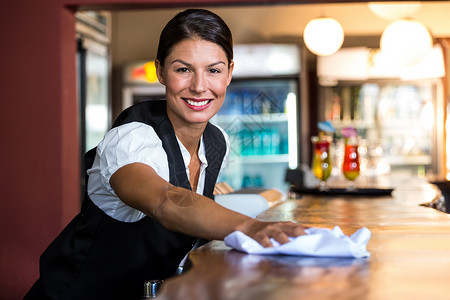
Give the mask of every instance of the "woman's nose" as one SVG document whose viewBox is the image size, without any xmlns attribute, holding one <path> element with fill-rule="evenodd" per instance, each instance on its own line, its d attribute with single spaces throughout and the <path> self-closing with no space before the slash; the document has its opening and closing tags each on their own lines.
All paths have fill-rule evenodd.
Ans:
<svg viewBox="0 0 450 300">
<path fill-rule="evenodd" d="M 191 90 L 197 93 L 200 93 L 205 91 L 206 87 L 206 82 L 203 74 L 201 73 L 195 73 L 192 79 L 191 86 Z"/>
</svg>

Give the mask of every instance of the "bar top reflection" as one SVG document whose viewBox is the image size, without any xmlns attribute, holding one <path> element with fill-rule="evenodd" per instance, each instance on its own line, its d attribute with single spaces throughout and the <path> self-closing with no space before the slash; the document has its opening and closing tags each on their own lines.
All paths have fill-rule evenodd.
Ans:
<svg viewBox="0 0 450 300">
<path fill-rule="evenodd" d="M 260 214 L 258 218 L 265 220 L 293 220 L 307 226 L 332 228 L 336 225 L 340 226 L 344 233 L 350 235 L 362 226 L 371 229 L 372 237 L 367 247 L 372 256 L 366 259 L 318 258 L 309 257 L 248 255 L 231 249 L 219 241 L 213 241 L 191 253 L 192 269 L 180 276 L 166 281 L 157 299 L 313 299 L 440 299 L 449 299 L 447 286 L 450 281 L 450 215 L 419 205 L 430 201 L 435 197 L 437 190 L 435 186 L 425 183 L 412 182 L 394 190 L 392 196 L 374 197 L 317 196 L 305 195 L 298 199 L 293 199 L 283 202 Z"/>
</svg>

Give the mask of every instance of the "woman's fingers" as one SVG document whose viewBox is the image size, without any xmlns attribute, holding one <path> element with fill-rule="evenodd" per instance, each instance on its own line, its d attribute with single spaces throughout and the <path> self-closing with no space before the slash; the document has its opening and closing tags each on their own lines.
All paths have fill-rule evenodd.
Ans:
<svg viewBox="0 0 450 300">
<path fill-rule="evenodd" d="M 258 239 L 255 240 L 259 243 L 264 247 L 266 248 L 269 247 L 273 247 L 273 245 L 268 236 L 265 236 L 258 240 Z"/>
<path fill-rule="evenodd" d="M 295 237 L 306 234 L 305 233 L 305 229 L 308 228 L 295 223 L 287 223 L 286 226 L 283 231 L 289 236 L 291 237 Z"/>
<path fill-rule="evenodd" d="M 272 239 L 280 244 L 284 244 L 290 241 L 289 237 L 296 237 L 305 234 L 305 227 L 295 223 L 289 222 L 277 222 L 275 223 L 269 222 L 267 223 L 263 223 L 263 227 L 254 235 L 254 239 L 258 242 L 264 247 L 273 247 L 271 240 Z"/>
<path fill-rule="evenodd" d="M 279 232 L 274 233 L 272 237 L 275 240 L 280 244 L 284 244 L 290 241 L 288 235 L 285 233 L 281 231 L 277 231 Z"/>
</svg>

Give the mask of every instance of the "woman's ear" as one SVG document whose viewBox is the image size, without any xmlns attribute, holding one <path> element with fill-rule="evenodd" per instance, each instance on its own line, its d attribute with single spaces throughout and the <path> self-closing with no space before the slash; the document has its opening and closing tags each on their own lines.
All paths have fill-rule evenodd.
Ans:
<svg viewBox="0 0 450 300">
<path fill-rule="evenodd" d="M 227 86 L 231 83 L 233 70 L 234 68 L 234 61 L 231 61 L 229 66 L 228 71 Z"/>
<path fill-rule="evenodd" d="M 165 85 L 165 81 L 163 73 L 163 68 L 159 60 L 155 60 L 156 75 L 157 75 L 158 80 L 161 84 Z"/>
</svg>

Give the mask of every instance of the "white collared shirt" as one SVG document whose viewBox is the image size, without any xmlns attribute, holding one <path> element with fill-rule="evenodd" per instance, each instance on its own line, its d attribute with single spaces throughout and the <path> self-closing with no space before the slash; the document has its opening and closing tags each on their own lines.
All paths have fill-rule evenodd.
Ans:
<svg viewBox="0 0 450 300">
<path fill-rule="evenodd" d="M 161 141 L 152 127 L 146 124 L 138 122 L 132 122 L 111 129 L 97 147 L 97 153 L 92 168 L 87 171 L 89 178 L 87 187 L 88 195 L 94 203 L 108 215 L 120 221 L 129 222 L 134 222 L 142 219 L 146 214 L 125 204 L 116 195 L 109 182 L 112 175 L 120 168 L 128 164 L 135 163 L 141 163 L 146 164 L 153 168 L 160 177 L 169 182 L 169 170 L 167 156 L 162 146 Z M 201 163 L 198 184 L 196 192 L 202 195 L 204 189 L 206 169 L 208 165 L 205 154 L 204 142 L 202 137 L 199 145 L 198 156 Z M 189 170 L 190 154 L 181 142 L 177 138 L 185 165 L 186 173 L 189 179 Z M 222 171 L 228 158 L 229 152 L 229 140 L 227 134 L 219 127 L 224 135 L 227 147 L 225 156 L 221 168 Z"/>
</svg>

